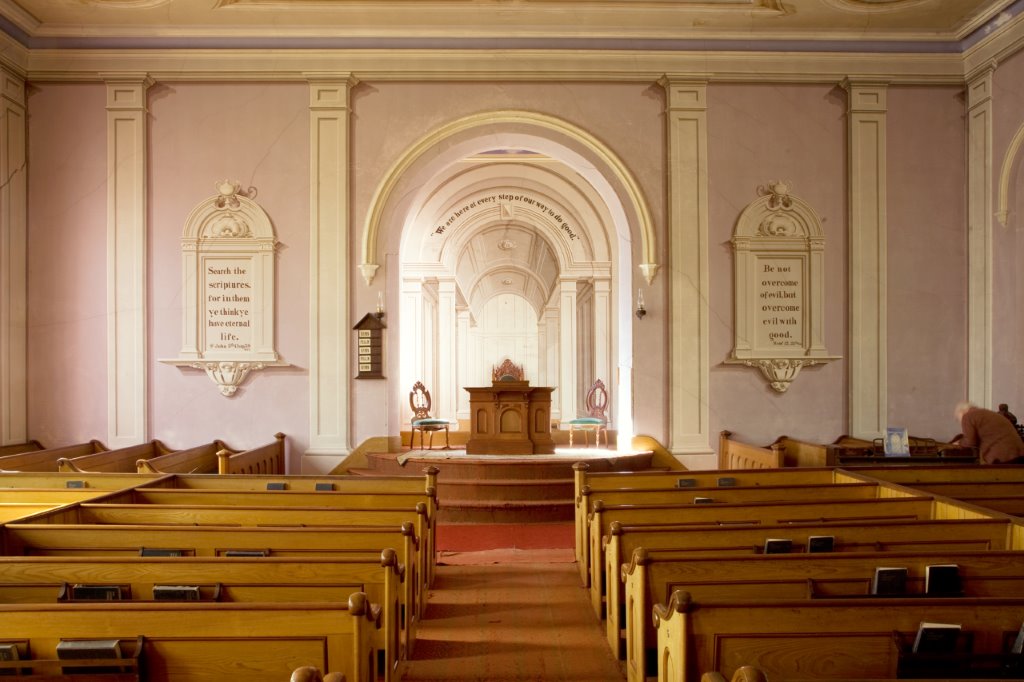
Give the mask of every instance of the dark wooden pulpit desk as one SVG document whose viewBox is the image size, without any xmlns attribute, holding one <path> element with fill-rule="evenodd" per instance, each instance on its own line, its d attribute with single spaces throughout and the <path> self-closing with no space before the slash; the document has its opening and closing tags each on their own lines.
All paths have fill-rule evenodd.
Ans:
<svg viewBox="0 0 1024 682">
<path fill-rule="evenodd" d="M 470 395 L 470 437 L 466 447 L 467 454 L 500 454 L 507 455 L 526 454 L 554 454 L 554 443 L 551 433 L 551 399 L 552 387 L 531 387 L 528 381 L 495 380 L 490 387 L 464 387 Z"/>
</svg>

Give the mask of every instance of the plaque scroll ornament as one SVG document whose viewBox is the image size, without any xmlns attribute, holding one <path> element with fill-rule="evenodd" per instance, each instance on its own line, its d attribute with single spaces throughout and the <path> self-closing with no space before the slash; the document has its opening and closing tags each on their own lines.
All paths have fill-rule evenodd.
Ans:
<svg viewBox="0 0 1024 682">
<path fill-rule="evenodd" d="M 241 189 L 240 183 L 226 180 L 216 183 L 217 194 L 199 204 L 186 219 L 182 237 L 183 307 L 183 344 L 178 357 L 160 361 L 177 366 L 203 370 L 226 397 L 234 396 L 251 371 L 286 366 L 274 348 L 275 310 L 275 262 L 277 241 L 269 217 L 254 200 L 256 188 Z"/>
<path fill-rule="evenodd" d="M 777 181 L 758 188 L 759 197 L 742 211 L 733 234 L 735 301 L 734 348 L 725 364 L 739 364 L 759 369 L 771 388 L 780 393 L 786 392 L 802 368 L 826 363 L 839 357 L 829 355 L 824 345 L 823 316 L 824 286 L 824 237 L 820 221 L 810 206 L 791 194 L 788 183 Z"/>
</svg>

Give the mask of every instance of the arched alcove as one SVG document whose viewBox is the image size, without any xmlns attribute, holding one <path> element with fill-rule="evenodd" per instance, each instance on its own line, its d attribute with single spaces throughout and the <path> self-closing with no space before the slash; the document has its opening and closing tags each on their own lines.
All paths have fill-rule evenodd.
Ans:
<svg viewBox="0 0 1024 682">
<path fill-rule="evenodd" d="M 612 153 L 586 132 L 557 119 L 526 112 L 499 112 L 462 119 L 429 134 L 405 152 L 376 191 L 363 234 L 363 276 L 371 283 L 383 259 L 397 257 L 396 271 L 386 273 L 386 286 L 400 290 L 398 316 L 392 316 L 389 330 L 399 351 L 391 356 L 388 374 L 400 379 L 391 389 L 392 423 L 405 423 L 403 388 L 421 378 L 432 382 L 438 417 L 464 417 L 469 406 L 462 396 L 468 377 L 481 374 L 465 370 L 469 362 L 498 364 L 502 358 L 471 357 L 470 332 L 486 302 L 507 293 L 523 299 L 536 314 L 539 367 L 531 383 L 558 387 L 552 417 L 575 417 L 578 399 L 595 378 L 605 379 L 613 390 L 612 422 L 628 446 L 631 434 L 631 375 L 633 261 L 640 260 L 640 273 L 651 279 L 657 268 L 649 212 L 630 173 Z M 640 235 L 641 254 L 635 255 L 633 235 Z"/>
</svg>

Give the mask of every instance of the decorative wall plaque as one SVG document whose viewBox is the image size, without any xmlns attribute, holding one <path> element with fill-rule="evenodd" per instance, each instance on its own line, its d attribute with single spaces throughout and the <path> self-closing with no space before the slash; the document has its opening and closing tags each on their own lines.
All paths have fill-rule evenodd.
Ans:
<svg viewBox="0 0 1024 682">
<path fill-rule="evenodd" d="M 356 379 L 383 379 L 383 331 L 385 327 L 382 321 L 383 313 L 367 313 L 353 328 L 357 334 L 355 350 L 357 357 L 357 370 Z"/>
<path fill-rule="evenodd" d="M 182 237 L 183 293 L 183 345 L 178 358 L 162 362 L 204 370 L 226 396 L 233 395 L 250 371 L 272 366 L 289 366 L 281 361 L 274 347 L 275 312 L 274 303 L 276 237 L 269 217 L 252 199 L 256 190 L 242 191 L 238 182 L 223 181 L 217 184 L 218 194 L 198 205 L 187 218 Z"/>
<path fill-rule="evenodd" d="M 823 342 L 823 279 L 824 237 L 818 217 L 805 202 L 789 194 L 789 188 L 785 183 L 777 182 L 758 190 L 760 197 L 745 208 L 738 220 L 733 236 L 735 300 L 735 334 L 733 351 L 726 363 L 758 367 L 775 391 L 785 392 L 802 367 L 824 363 L 839 358 L 828 354 Z"/>
</svg>

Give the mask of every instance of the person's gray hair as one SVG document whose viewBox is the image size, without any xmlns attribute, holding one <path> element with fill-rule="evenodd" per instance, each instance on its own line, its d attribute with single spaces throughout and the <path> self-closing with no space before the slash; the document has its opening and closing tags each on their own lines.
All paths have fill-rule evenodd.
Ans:
<svg viewBox="0 0 1024 682">
<path fill-rule="evenodd" d="M 961 419 L 966 412 L 971 409 L 977 406 L 969 401 L 960 401 L 956 406 L 954 410 L 954 414 L 956 419 Z"/>
</svg>

